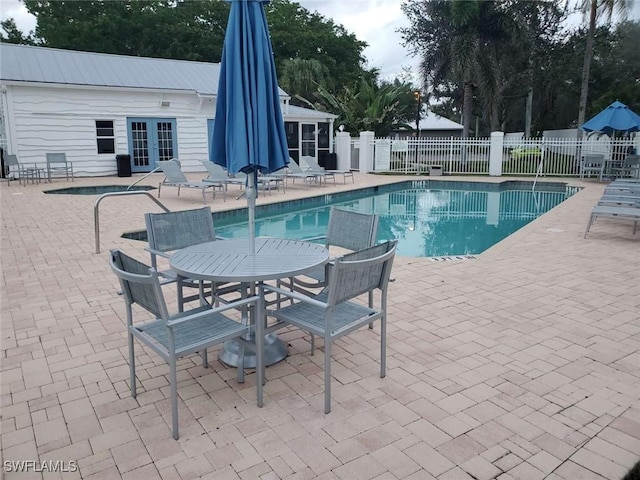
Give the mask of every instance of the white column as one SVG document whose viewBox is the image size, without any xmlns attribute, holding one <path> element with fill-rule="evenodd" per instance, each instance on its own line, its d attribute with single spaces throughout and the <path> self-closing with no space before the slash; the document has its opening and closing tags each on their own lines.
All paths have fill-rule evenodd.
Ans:
<svg viewBox="0 0 640 480">
<path fill-rule="evenodd" d="M 347 171 L 351 169 L 351 138 L 349 132 L 340 131 L 336 133 L 335 140 L 334 151 L 337 156 L 337 169 Z"/>
<path fill-rule="evenodd" d="M 502 174 L 503 145 L 504 141 L 504 132 L 491 132 L 490 144 L 489 167 L 489 176 L 501 176 Z"/>
<path fill-rule="evenodd" d="M 360 132 L 360 141 L 359 164 L 359 169 L 361 173 L 368 173 L 374 170 L 374 148 L 373 144 L 375 136 L 375 132 L 371 131 Z"/>
</svg>

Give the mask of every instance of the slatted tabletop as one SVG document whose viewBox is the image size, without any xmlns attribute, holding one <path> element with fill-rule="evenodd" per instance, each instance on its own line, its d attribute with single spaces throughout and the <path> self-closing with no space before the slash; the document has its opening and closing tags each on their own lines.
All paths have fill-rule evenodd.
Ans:
<svg viewBox="0 0 640 480">
<path fill-rule="evenodd" d="M 222 240 L 200 244 L 184 248 L 171 256 L 170 265 L 179 275 L 200 280 L 246 282 L 270 280 L 298 275 L 312 268 L 327 262 L 329 258 L 329 252 L 324 246 L 308 242 L 276 238 L 257 238 L 255 241 L 256 255 L 249 254 L 249 239 Z"/>
</svg>

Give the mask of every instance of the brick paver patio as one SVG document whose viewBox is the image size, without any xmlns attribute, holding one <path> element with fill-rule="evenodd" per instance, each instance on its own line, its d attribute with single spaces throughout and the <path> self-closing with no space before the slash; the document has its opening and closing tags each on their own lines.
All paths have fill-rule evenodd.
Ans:
<svg viewBox="0 0 640 480">
<path fill-rule="evenodd" d="M 378 479 L 494 479 L 620 479 L 640 458 L 640 234 L 633 236 L 631 223 L 599 219 L 586 241 L 582 237 L 590 209 L 602 192 L 603 185 L 586 181 L 584 190 L 474 260 L 450 261 L 396 257 L 390 291 L 387 378 L 378 378 L 378 329 L 361 331 L 338 342 L 334 353 L 333 412 L 323 415 L 322 355 L 309 356 L 306 336 L 295 330 L 283 331 L 282 337 L 291 345 L 288 359 L 267 369 L 264 409 L 255 406 L 255 374 L 248 375 L 245 385 L 236 383 L 234 370 L 219 363 L 211 351 L 209 369 L 202 368 L 195 356 L 179 362 L 181 440 L 171 439 L 168 367 L 155 355 L 138 348 L 139 396 L 130 397 L 123 301 L 107 262 L 108 248 L 119 247 L 145 260 L 144 243 L 120 238 L 123 232 L 144 228 L 143 213 L 159 209 L 142 196 L 106 200 L 101 207 L 102 254 L 94 254 L 93 196 L 45 195 L 41 191 L 55 187 L 119 183 L 128 184 L 132 179 L 100 178 L 36 185 L 0 184 L 2 221 L 2 332 L 2 459 L 5 478 L 169 479 Z M 201 206 L 200 192 L 167 190 L 160 199 L 174 210 Z M 285 194 L 263 195 L 258 203 L 284 200 L 317 193 L 298 184 Z M 357 175 L 356 188 L 399 178 Z M 40 473 L 47 461 L 59 461 L 71 473 Z M 212 209 L 242 207 L 243 200 L 211 201 Z M 18 461 L 38 461 L 28 472 L 14 472 Z M 322 188 L 322 194 L 353 187 L 349 184 Z"/>
</svg>

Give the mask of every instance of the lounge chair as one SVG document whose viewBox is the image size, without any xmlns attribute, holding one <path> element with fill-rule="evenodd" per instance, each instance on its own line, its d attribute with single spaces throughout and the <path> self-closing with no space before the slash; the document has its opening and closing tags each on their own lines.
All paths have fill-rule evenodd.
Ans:
<svg viewBox="0 0 640 480">
<path fill-rule="evenodd" d="M 342 175 L 345 185 L 347 176 L 350 176 L 352 180 L 352 183 L 355 183 L 353 172 L 349 170 L 329 170 L 325 169 L 319 165 L 314 157 L 304 156 L 299 160 L 301 164 L 308 172 L 319 173 L 324 173 L 332 175 Z M 335 177 L 334 182 L 335 184 Z"/>
<path fill-rule="evenodd" d="M 64 174 L 68 182 L 70 176 L 72 181 L 74 177 L 73 166 L 71 162 L 67 161 L 65 153 L 46 153 L 47 173 L 48 181 L 51 182 L 54 173 L 59 172 L 64 173 Z"/>
<path fill-rule="evenodd" d="M 640 207 L 621 206 L 613 205 L 595 205 L 593 208 L 584 236 L 585 239 L 594 221 L 599 217 L 617 218 L 619 219 L 632 220 L 634 224 L 633 234 L 636 235 L 638 221 L 640 220 Z"/>
<path fill-rule="evenodd" d="M 304 172 L 296 162 L 291 158 L 288 167 L 288 171 L 286 171 L 285 175 L 287 179 L 290 178 L 295 182 L 295 178 L 300 178 L 304 180 L 307 185 L 310 185 L 312 181 L 317 184 L 319 188 L 322 183 L 323 177 L 326 181 L 326 174 L 322 174 L 313 172 Z"/>
<path fill-rule="evenodd" d="M 580 179 L 582 180 L 586 174 L 597 173 L 599 181 L 601 181 L 604 173 L 605 159 L 604 155 L 600 154 L 587 154 L 583 156 L 580 165 Z"/>
<path fill-rule="evenodd" d="M 218 188 L 224 190 L 223 186 L 214 183 L 202 182 L 195 182 L 189 181 L 181 170 L 180 166 L 177 160 L 173 159 L 168 161 L 162 161 L 158 162 L 158 167 L 162 170 L 165 175 L 164 180 L 159 184 L 158 193 L 159 198 L 163 186 L 178 187 L 178 196 L 179 196 L 181 188 L 189 188 L 201 190 L 204 204 L 206 204 L 206 190 L 210 188 L 213 192 L 213 196 L 215 199 L 215 189 Z"/>
<path fill-rule="evenodd" d="M 327 289 L 317 295 L 309 296 L 264 284 L 261 288 L 267 292 L 271 292 L 287 297 L 297 302 L 277 310 L 267 310 L 267 315 L 275 318 L 278 322 L 268 328 L 273 329 L 286 325 L 293 325 L 311 334 L 311 354 L 314 350 L 314 335 L 324 338 L 324 412 L 328 414 L 331 410 L 331 367 L 332 345 L 335 340 L 377 320 L 381 321 L 380 336 L 380 378 L 386 377 L 387 288 L 396 248 L 397 241 L 393 240 L 385 243 L 343 256 L 331 265 Z M 373 293 L 375 289 L 380 289 L 379 304 L 374 308 L 353 300 L 362 295 Z"/>
<path fill-rule="evenodd" d="M 259 174 L 257 178 L 256 190 L 268 191 L 270 196 L 274 188 L 278 190 L 281 185 L 286 192 L 285 182 L 285 178 L 281 176 L 267 175 L 263 175 Z M 247 185 L 247 174 L 242 172 L 238 172 L 232 179 L 238 181 L 243 185 Z"/>
<path fill-rule="evenodd" d="M 256 322 L 255 342 L 246 340 L 253 327 L 225 314 L 227 310 L 251 306 L 261 311 L 260 297 L 254 296 L 213 309 L 208 305 L 197 307 L 186 312 L 170 315 L 163 295 L 157 271 L 117 250 L 111 250 L 110 267 L 119 279 L 126 307 L 131 396 L 136 398 L 135 351 L 134 337 L 169 364 L 169 372 L 173 439 L 179 439 L 177 379 L 177 360 L 195 352 L 200 352 L 203 367 L 207 368 L 207 348 L 235 338 L 242 343 L 244 347 L 256 351 L 257 374 L 256 385 L 258 406 L 262 408 L 262 391 L 264 375 L 264 360 L 263 347 L 264 343 L 263 322 Z M 142 308 L 135 310 L 136 314 L 145 310 L 151 314 L 151 319 L 133 323 L 133 303 Z M 237 382 L 244 382 L 244 369 L 241 363 L 237 369 Z"/>
<path fill-rule="evenodd" d="M 221 166 L 207 160 L 200 160 L 208 173 L 208 177 L 204 178 L 202 181 L 206 183 L 210 183 L 221 188 L 223 192 L 223 200 L 226 201 L 226 194 L 228 185 L 233 184 L 240 185 L 245 183 L 240 179 L 230 177 L 225 169 Z"/>
</svg>

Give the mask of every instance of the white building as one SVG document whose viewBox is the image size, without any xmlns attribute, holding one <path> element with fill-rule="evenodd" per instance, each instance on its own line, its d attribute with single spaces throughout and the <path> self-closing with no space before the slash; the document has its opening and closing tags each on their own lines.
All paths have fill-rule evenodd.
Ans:
<svg viewBox="0 0 640 480">
<path fill-rule="evenodd" d="M 0 145 L 4 153 L 17 154 L 20 162 L 44 164 L 47 152 L 64 152 L 79 176 L 113 175 L 116 171 L 116 154 L 130 154 L 133 173 L 154 170 L 158 161 L 179 158 L 185 171 L 203 169 L 197 160 L 209 158 L 209 140 L 213 127 L 220 64 L 93 53 L 0 43 Z M 316 157 L 333 151 L 333 124 L 335 115 L 289 105 L 289 95 L 280 89 L 280 95 L 290 156 L 296 159 L 304 155 Z"/>
</svg>

